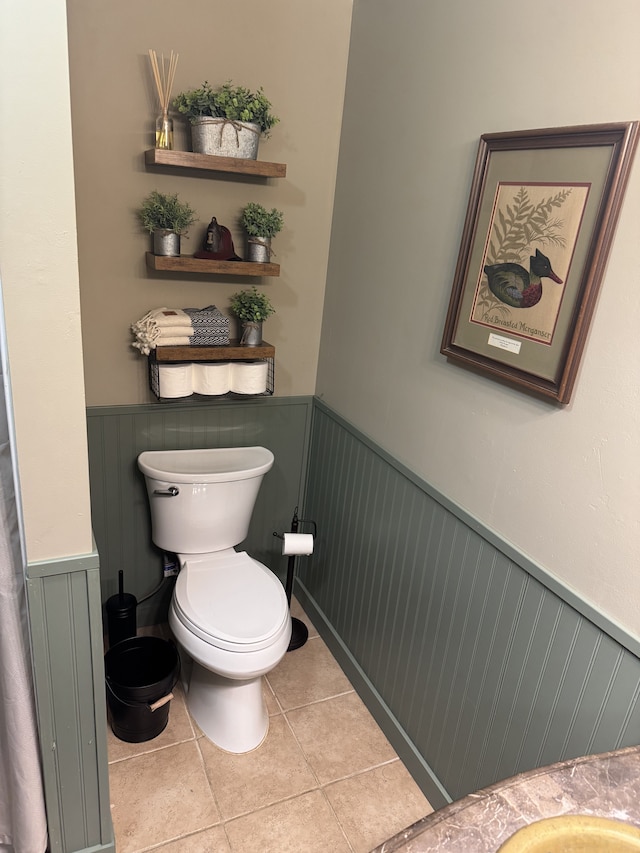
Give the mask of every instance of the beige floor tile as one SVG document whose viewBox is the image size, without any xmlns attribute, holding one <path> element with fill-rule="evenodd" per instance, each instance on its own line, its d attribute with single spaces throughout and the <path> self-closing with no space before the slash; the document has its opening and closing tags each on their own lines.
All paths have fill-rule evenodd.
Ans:
<svg viewBox="0 0 640 853">
<path fill-rule="evenodd" d="M 200 833 L 188 836 L 154 849 L 160 853 L 231 853 L 231 849 L 227 840 L 225 832 L 222 826 L 218 826 Z"/>
<path fill-rule="evenodd" d="M 278 666 L 267 675 L 267 679 L 284 710 L 298 707 L 352 690 L 352 686 L 320 637 L 308 639 L 305 645 L 294 651 L 288 652 Z"/>
<path fill-rule="evenodd" d="M 366 853 L 409 825 L 433 811 L 431 806 L 402 763 L 397 760 L 391 763 L 327 786 L 324 791 L 355 853 Z"/>
<path fill-rule="evenodd" d="M 109 772 L 113 821 L 117 844 L 118 853 L 131 853 L 219 824 L 219 814 L 211 792 L 195 741 L 190 741 L 112 764 Z"/>
<path fill-rule="evenodd" d="M 309 633 L 309 638 L 313 638 L 318 636 L 318 632 L 313 623 L 300 604 L 294 596 L 292 596 L 290 611 L 292 616 L 301 620 L 307 626 Z"/>
<path fill-rule="evenodd" d="M 284 717 L 280 715 L 270 718 L 269 732 L 261 746 L 252 752 L 236 755 L 222 751 L 205 738 L 198 741 L 203 757 L 208 777 L 223 819 L 227 820 L 310 790 L 317 787 L 317 783 Z"/>
<path fill-rule="evenodd" d="M 319 791 L 314 791 L 229 822 L 225 826 L 233 853 L 349 853 L 350 848 L 323 794 Z"/>
<path fill-rule="evenodd" d="M 174 689 L 174 697 L 170 702 L 167 725 L 164 731 L 154 738 L 150 740 L 138 743 L 124 742 L 115 736 L 109 723 L 107 736 L 108 744 L 108 757 L 110 762 L 116 761 L 153 751 L 163 747 L 193 739 L 195 735 L 186 707 L 185 698 L 179 683 Z"/>
<path fill-rule="evenodd" d="M 393 749 L 360 698 L 353 692 L 288 712 L 287 717 L 300 744 L 313 770 L 321 783 L 326 784 L 392 760 L 397 757 Z"/>
</svg>

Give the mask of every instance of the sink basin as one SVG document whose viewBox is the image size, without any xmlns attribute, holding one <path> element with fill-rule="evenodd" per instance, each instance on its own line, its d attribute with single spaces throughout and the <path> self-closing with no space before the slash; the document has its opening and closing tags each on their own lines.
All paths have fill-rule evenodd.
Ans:
<svg viewBox="0 0 640 853">
<path fill-rule="evenodd" d="M 640 829 L 630 824 L 616 820 L 583 815 L 565 815 L 536 821 L 513 834 L 499 849 L 499 853 L 640 853 Z"/>
</svg>

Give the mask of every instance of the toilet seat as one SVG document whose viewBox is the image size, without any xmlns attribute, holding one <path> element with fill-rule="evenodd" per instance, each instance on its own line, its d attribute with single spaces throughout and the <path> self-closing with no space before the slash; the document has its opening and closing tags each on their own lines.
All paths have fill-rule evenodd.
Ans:
<svg viewBox="0 0 640 853">
<path fill-rule="evenodd" d="M 251 652 L 269 647 L 287 625 L 289 614 L 285 591 L 275 574 L 244 552 L 237 552 L 232 548 L 223 551 L 202 555 L 182 555 L 182 568 L 178 575 L 174 592 L 174 604 L 176 615 L 188 630 L 210 645 L 234 652 Z"/>
</svg>

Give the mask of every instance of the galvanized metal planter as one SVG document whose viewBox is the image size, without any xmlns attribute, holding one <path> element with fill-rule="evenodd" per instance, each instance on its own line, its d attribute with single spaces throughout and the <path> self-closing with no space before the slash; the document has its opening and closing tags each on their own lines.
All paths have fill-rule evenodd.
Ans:
<svg viewBox="0 0 640 853">
<path fill-rule="evenodd" d="M 243 333 L 240 342 L 241 345 L 246 346 L 260 346 L 262 342 L 262 321 L 252 322 L 247 321 L 242 323 Z"/>
<path fill-rule="evenodd" d="M 153 252 L 155 255 L 168 256 L 180 256 L 180 236 L 174 232 L 166 229 L 156 229 L 153 233 Z"/>
<path fill-rule="evenodd" d="M 269 263 L 271 258 L 271 238 L 267 237 L 249 237 L 247 244 L 247 257 L 248 261 L 262 263 Z"/>
<path fill-rule="evenodd" d="M 234 121 L 222 118 L 204 116 L 197 119 L 191 124 L 192 146 L 194 153 L 250 159 L 256 159 L 261 132 L 260 126 L 253 123 L 238 121 Z"/>
</svg>

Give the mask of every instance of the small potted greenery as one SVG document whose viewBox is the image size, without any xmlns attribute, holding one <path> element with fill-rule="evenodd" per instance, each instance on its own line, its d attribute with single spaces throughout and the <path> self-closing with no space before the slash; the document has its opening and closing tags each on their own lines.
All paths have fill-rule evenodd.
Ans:
<svg viewBox="0 0 640 853">
<path fill-rule="evenodd" d="M 259 292 L 254 285 L 250 290 L 239 291 L 231 296 L 231 309 L 241 323 L 243 331 L 240 344 L 247 346 L 259 346 L 262 341 L 262 322 L 275 313 L 275 309 L 267 296 Z"/>
<path fill-rule="evenodd" d="M 270 211 L 258 203 L 250 202 L 245 207 L 241 216 L 241 224 L 245 229 L 248 236 L 248 261 L 269 263 L 271 255 L 271 239 L 283 228 L 283 213 L 273 207 Z"/>
<path fill-rule="evenodd" d="M 173 100 L 173 107 L 191 123 L 192 147 L 194 152 L 208 154 L 256 159 L 260 136 L 268 137 L 271 129 L 279 120 L 271 111 L 272 106 L 261 88 L 254 92 L 242 86 L 234 86 L 230 80 L 214 91 L 206 80 L 200 88 L 179 93 Z"/>
<path fill-rule="evenodd" d="M 154 246 L 154 255 L 180 256 L 180 236 L 188 234 L 188 229 L 197 219 L 196 213 L 189 204 L 180 201 L 177 194 L 164 194 L 154 190 L 142 203 L 138 215 L 143 228 L 153 234 Z"/>
</svg>

